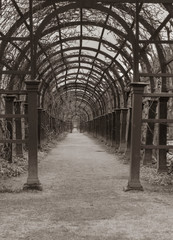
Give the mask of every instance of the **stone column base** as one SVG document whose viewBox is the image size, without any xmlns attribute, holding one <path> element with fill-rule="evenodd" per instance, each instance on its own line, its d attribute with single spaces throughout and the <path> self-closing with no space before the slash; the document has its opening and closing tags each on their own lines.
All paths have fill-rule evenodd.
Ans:
<svg viewBox="0 0 173 240">
<path fill-rule="evenodd" d="M 141 182 L 128 182 L 128 183 L 127 187 L 124 187 L 123 189 L 125 192 L 133 190 L 141 191 L 145 191 L 144 190 L 141 184 L 139 183 Z"/>
<path fill-rule="evenodd" d="M 42 191 L 43 189 L 41 183 L 35 183 L 33 184 L 25 183 L 23 187 L 24 192 L 25 191 L 30 190 L 35 190 Z"/>
</svg>

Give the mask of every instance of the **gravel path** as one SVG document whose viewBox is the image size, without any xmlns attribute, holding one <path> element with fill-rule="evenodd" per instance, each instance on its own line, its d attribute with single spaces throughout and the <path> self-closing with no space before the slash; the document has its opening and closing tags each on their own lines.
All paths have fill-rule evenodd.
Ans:
<svg viewBox="0 0 173 240">
<path fill-rule="evenodd" d="M 127 184 L 128 172 L 128 165 L 123 165 L 116 156 L 105 151 L 103 147 L 94 140 L 82 134 L 76 133 L 71 133 L 62 142 L 58 143 L 57 147 L 51 150 L 50 154 L 40 162 L 39 177 L 44 189 L 43 192 L 32 192 L 6 193 L 0 194 L 0 240 L 101 240 L 173 240 L 173 230 L 172 226 L 173 220 L 173 196 L 169 193 L 153 192 L 148 189 L 143 192 L 123 192 L 122 189 Z M 24 183 L 26 179 L 26 174 L 18 179 L 14 180 L 14 184 L 20 185 Z"/>
</svg>

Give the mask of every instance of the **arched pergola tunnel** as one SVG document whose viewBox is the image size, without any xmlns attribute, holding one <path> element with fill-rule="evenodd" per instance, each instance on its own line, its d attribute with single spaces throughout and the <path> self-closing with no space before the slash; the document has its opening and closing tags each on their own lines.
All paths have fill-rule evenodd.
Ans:
<svg viewBox="0 0 173 240">
<path fill-rule="evenodd" d="M 8 119 L 7 129 L 8 134 L 7 138 L 0 140 L 2 144 L 7 144 L 8 149 L 12 149 L 12 144 L 16 144 L 16 151 L 22 156 L 22 144 L 28 145 L 29 159 L 29 171 L 27 183 L 24 188 L 41 188 L 37 170 L 37 152 L 48 128 L 59 133 L 63 131 L 72 131 L 72 121 L 78 121 L 81 132 L 87 132 L 101 139 L 118 151 L 130 155 L 130 173 L 127 190 L 135 189 L 142 190 L 139 176 L 141 152 L 143 148 L 143 164 L 150 164 L 156 151 L 158 155 L 158 171 L 167 171 L 167 152 L 173 147 L 168 145 L 168 137 L 171 137 L 171 125 L 167 126 L 172 123 L 171 114 L 172 94 L 172 64 L 173 24 L 172 20 L 173 12 L 172 0 L 151 0 L 145 1 L 125 0 L 121 1 L 117 0 L 84 1 L 32 0 L 25 1 L 17 0 L 1 0 L 0 58 L 1 118 Z M 25 118 L 25 124 L 29 123 L 29 132 L 22 132 L 21 118 Z M 12 135 L 14 131 L 12 119 L 16 119 L 15 139 Z M 141 125 L 143 130 L 141 135 Z"/>
</svg>

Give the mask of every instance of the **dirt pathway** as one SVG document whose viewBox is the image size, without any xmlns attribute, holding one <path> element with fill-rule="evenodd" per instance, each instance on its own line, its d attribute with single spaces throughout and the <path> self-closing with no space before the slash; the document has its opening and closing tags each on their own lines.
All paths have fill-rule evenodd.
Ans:
<svg viewBox="0 0 173 240">
<path fill-rule="evenodd" d="M 115 155 L 105 152 L 102 147 L 98 143 L 84 135 L 78 133 L 68 134 L 66 139 L 59 143 L 56 148 L 51 151 L 47 158 L 43 160 L 40 164 L 39 176 L 44 188 L 44 192 L 23 192 L 16 194 L 8 193 L 0 194 L 0 240 L 95 240 L 173 240 L 173 197 L 171 194 L 154 192 L 147 190 L 143 192 L 123 192 L 122 189 L 127 184 L 128 172 L 128 166 L 123 164 L 116 159 Z M 22 176 L 15 181 L 19 184 L 23 184 L 27 176 Z"/>
</svg>

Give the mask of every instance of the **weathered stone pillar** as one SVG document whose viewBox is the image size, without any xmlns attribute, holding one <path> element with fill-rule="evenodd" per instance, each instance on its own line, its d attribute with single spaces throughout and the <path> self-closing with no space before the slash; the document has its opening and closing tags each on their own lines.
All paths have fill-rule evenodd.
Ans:
<svg viewBox="0 0 173 240">
<path fill-rule="evenodd" d="M 102 141 L 104 141 L 105 125 L 104 127 L 104 115 L 102 115 L 101 118 L 101 129 Z"/>
<path fill-rule="evenodd" d="M 38 110 L 37 103 L 38 87 L 40 82 L 36 81 L 26 81 L 26 86 L 28 94 L 28 118 L 29 130 L 28 149 L 28 177 L 27 182 L 22 189 L 26 190 L 31 189 L 42 190 L 42 187 L 39 181 L 38 176 L 38 155 L 37 157 L 38 150 Z"/>
<path fill-rule="evenodd" d="M 96 137 L 96 121 L 94 117 L 93 122 L 93 136 Z"/>
<path fill-rule="evenodd" d="M 106 119 L 107 121 L 106 117 L 106 113 L 104 116 L 103 114 L 103 131 L 104 141 L 106 144 L 107 134 L 106 136 L 107 132 L 107 126 Z"/>
<path fill-rule="evenodd" d="M 14 101 L 15 97 L 16 96 L 10 95 L 6 95 L 5 97 L 4 95 L 5 103 L 5 114 L 13 114 Z M 13 121 L 11 117 L 7 117 L 6 119 L 7 123 L 8 139 L 13 139 Z M 12 163 L 12 151 L 13 153 L 12 143 L 6 143 L 5 146 L 6 155 L 6 159 L 7 159 L 9 163 Z"/>
<path fill-rule="evenodd" d="M 167 150 L 165 149 L 159 149 L 159 157 L 157 169 L 158 172 L 167 172 Z M 167 106 L 168 98 L 162 97 L 161 97 L 159 99 L 159 118 L 162 119 L 167 119 Z M 159 126 L 159 145 L 167 145 L 167 125 L 162 123 L 160 123 Z"/>
<path fill-rule="evenodd" d="M 22 129 L 21 118 L 17 118 L 15 119 L 16 131 L 16 139 L 22 139 Z M 19 157 L 23 157 L 23 147 L 22 143 L 17 143 L 16 146 L 16 155 Z M 21 114 L 21 105 L 22 101 L 20 100 L 16 100 L 14 104 L 15 108 L 15 114 Z"/>
<path fill-rule="evenodd" d="M 96 118 L 94 119 L 95 125 L 95 136 L 97 139 L 98 135 L 98 118 Z"/>
<path fill-rule="evenodd" d="M 91 119 L 92 129 L 92 135 L 94 136 L 95 127 L 94 122 L 94 118 L 92 121 Z"/>
<path fill-rule="evenodd" d="M 25 125 L 24 130 L 25 128 L 24 133 L 26 142 L 25 143 L 25 149 L 28 150 L 28 118 L 25 118 L 24 122 L 25 120 L 24 127 Z M 26 101 L 24 104 L 24 114 L 27 115 L 28 115 L 28 104 Z"/>
<path fill-rule="evenodd" d="M 112 145 L 111 143 L 112 147 L 115 147 L 115 112 L 112 112 Z"/>
<path fill-rule="evenodd" d="M 131 121 L 132 115 L 131 117 L 132 113 L 132 108 L 129 108 L 128 110 L 127 121 L 126 132 L 126 136 L 127 146 L 125 154 L 128 159 L 130 159 L 130 155 L 131 141 Z"/>
<path fill-rule="evenodd" d="M 112 145 L 112 113 L 108 113 L 108 143 L 111 147 Z"/>
<path fill-rule="evenodd" d="M 120 118 L 120 142 L 119 151 L 120 153 L 124 153 L 125 152 L 127 148 L 126 133 L 127 117 L 128 110 L 127 108 L 123 108 L 121 109 Z"/>
<path fill-rule="evenodd" d="M 107 113 L 105 117 L 106 117 L 106 144 L 108 144 L 109 140 L 109 118 Z"/>
<path fill-rule="evenodd" d="M 118 149 L 120 144 L 120 111 L 122 110 L 118 109 L 115 109 L 115 149 Z"/>
<path fill-rule="evenodd" d="M 72 120 L 70 123 L 70 133 L 72 133 L 73 127 Z"/>
<path fill-rule="evenodd" d="M 38 149 L 42 148 L 41 147 L 41 133 L 42 129 L 40 128 L 42 128 L 41 123 L 42 125 L 42 111 L 43 109 L 42 108 L 38 108 Z"/>
<path fill-rule="evenodd" d="M 140 159 L 141 139 L 141 131 L 142 111 L 142 95 L 144 91 L 144 87 L 147 85 L 144 83 L 137 83 L 137 82 L 131 84 L 132 88 L 132 129 L 131 146 L 130 165 L 130 174 L 128 183 L 127 188 L 123 189 L 126 191 L 133 190 L 143 190 L 143 188 L 140 182 Z"/>
</svg>

